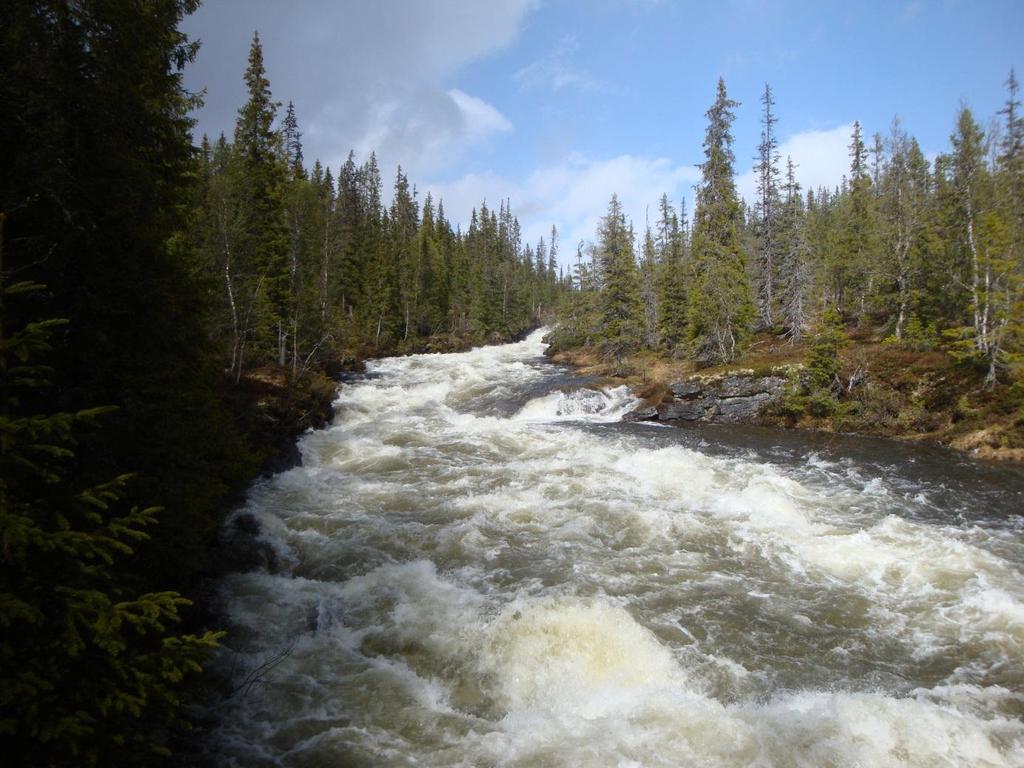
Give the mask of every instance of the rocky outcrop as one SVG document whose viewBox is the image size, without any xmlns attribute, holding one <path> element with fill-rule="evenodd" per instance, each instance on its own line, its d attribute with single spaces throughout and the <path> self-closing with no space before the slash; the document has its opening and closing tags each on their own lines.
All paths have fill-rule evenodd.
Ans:
<svg viewBox="0 0 1024 768">
<path fill-rule="evenodd" d="M 732 373 L 725 376 L 707 379 L 696 377 L 671 383 L 669 387 L 672 396 L 654 407 L 650 406 L 638 409 L 624 416 L 624 420 L 631 421 L 656 420 L 660 421 L 715 422 L 737 423 L 754 421 L 766 404 L 782 396 L 785 390 L 786 378 L 780 375 L 758 376 L 745 373 Z"/>
<path fill-rule="evenodd" d="M 638 408 L 623 415 L 621 420 L 633 422 L 657 420 L 659 418 L 657 408 L 653 406 Z"/>
</svg>

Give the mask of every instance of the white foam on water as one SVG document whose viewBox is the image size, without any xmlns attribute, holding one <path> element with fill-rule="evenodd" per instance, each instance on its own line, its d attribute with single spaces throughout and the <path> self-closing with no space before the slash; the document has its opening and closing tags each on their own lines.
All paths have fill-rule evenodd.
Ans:
<svg viewBox="0 0 1024 768">
<path fill-rule="evenodd" d="M 529 401 L 516 415 L 516 419 L 523 421 L 538 421 L 542 422 L 569 421 L 604 423 L 620 421 L 623 415 L 635 408 L 639 401 L 625 385 L 609 389 L 576 389 L 568 392 L 556 391 Z"/>
<path fill-rule="evenodd" d="M 217 739 L 225 764 L 359 764 L 453 766 L 1023 766 L 1024 585 L 1011 531 L 945 527 L 906 520 L 899 504 L 933 504 L 927 488 L 896 491 L 886 479 L 865 477 L 855 464 L 813 456 L 794 467 L 707 453 L 673 443 L 669 431 L 622 430 L 614 424 L 637 403 L 625 388 L 607 390 L 543 388 L 558 371 L 544 363 L 541 331 L 517 344 L 378 361 L 368 366 L 373 377 L 341 387 L 334 426 L 302 439 L 303 466 L 254 485 L 244 511 L 261 522 L 260 540 L 274 551 L 280 572 L 233 574 L 221 587 L 232 629 L 224 667 L 245 674 L 286 648 L 290 652 L 250 691 L 227 702 Z"/>
<path fill-rule="evenodd" d="M 685 687 L 685 678 L 672 656 L 653 636 L 634 621 L 624 609 L 598 601 L 587 603 L 563 598 L 538 602 L 516 601 L 507 606 L 500 617 L 489 627 L 482 668 L 496 678 L 496 696 L 501 707 L 511 713 L 533 708 L 560 709 L 588 720 L 636 707 L 646 691 L 668 687 Z"/>
</svg>

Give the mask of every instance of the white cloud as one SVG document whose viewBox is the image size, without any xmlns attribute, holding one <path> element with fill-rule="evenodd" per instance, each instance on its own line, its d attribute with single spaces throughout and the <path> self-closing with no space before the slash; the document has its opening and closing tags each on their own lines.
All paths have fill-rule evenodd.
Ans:
<svg viewBox="0 0 1024 768">
<path fill-rule="evenodd" d="M 494 134 L 512 131 L 513 126 L 495 107 L 483 100 L 472 96 L 458 89 L 452 89 L 446 93 L 455 103 L 462 113 L 464 131 L 469 141 L 477 141 L 485 139 Z"/>
<path fill-rule="evenodd" d="M 414 179 L 456 160 L 469 145 L 510 130 L 510 124 L 494 106 L 461 91 L 445 91 L 443 78 L 460 66 L 499 50 L 515 41 L 526 14 L 536 6 L 536 0 L 502 0 L 484 3 L 468 0 L 341 2 L 334 0 L 304 0 L 301 14 L 287 3 L 249 0 L 221 0 L 206 4 L 183 24 L 184 31 L 203 42 L 196 64 L 186 69 L 186 85 L 195 90 L 207 88 L 207 105 L 198 114 L 201 132 L 230 134 L 245 94 L 242 78 L 253 28 L 260 31 L 268 76 L 275 99 L 294 101 L 307 159 L 318 158 L 335 168 L 353 147 L 361 154 L 375 149 L 386 178 L 400 162 Z"/>
<path fill-rule="evenodd" d="M 848 147 L 853 128 L 853 123 L 848 123 L 829 130 L 807 130 L 792 135 L 779 145 L 780 167 L 784 177 L 787 157 L 791 157 L 796 165 L 796 176 L 804 191 L 821 187 L 833 188 L 839 184 L 849 168 Z M 752 168 L 736 178 L 739 195 L 752 204 L 756 196 L 756 173 Z"/>
<path fill-rule="evenodd" d="M 467 217 L 455 221 L 466 226 L 470 210 L 486 199 L 489 206 L 497 207 L 501 199 L 510 198 L 513 212 L 521 221 L 525 242 L 534 243 L 542 236 L 548 239 L 551 225 L 556 225 L 559 231 L 562 264 L 571 264 L 578 242 L 593 240 L 600 217 L 605 213 L 612 194 L 617 194 L 639 235 L 642 231 L 648 209 L 653 222 L 656 217 L 656 208 L 662 193 L 668 194 L 676 206 L 684 195 L 692 205 L 692 185 L 699 177 L 699 170 L 692 166 L 680 166 L 665 158 L 624 155 L 606 159 L 592 159 L 577 155 L 564 162 L 535 171 L 519 183 L 492 173 L 469 174 L 453 181 L 428 184 L 423 188 L 444 201 L 447 215 Z"/>
</svg>

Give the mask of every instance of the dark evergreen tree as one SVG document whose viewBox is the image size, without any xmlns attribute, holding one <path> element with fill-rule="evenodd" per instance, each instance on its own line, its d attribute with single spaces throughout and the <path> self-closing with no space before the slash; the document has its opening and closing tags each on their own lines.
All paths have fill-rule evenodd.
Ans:
<svg viewBox="0 0 1024 768">
<path fill-rule="evenodd" d="M 192 149 L 188 113 L 197 101 L 182 89 L 181 71 L 197 50 L 179 30 L 180 21 L 197 6 L 189 0 L 153 0 L 145 4 L 14 0 L 0 5 L 0 199 L 0 271 L 4 297 L 0 313 L 0 525 L 5 543 L 1 570 L 0 751 L 7 766 L 137 765 L 157 762 L 168 743 L 186 693 L 182 686 L 210 640 L 181 637 L 172 624 L 188 608 L 175 593 L 195 587 L 195 575 L 208 565 L 208 547 L 221 523 L 225 496 L 254 470 L 248 448 L 216 396 L 218 369 L 208 335 L 205 270 L 187 233 L 205 218 L 193 209 L 201 187 L 211 181 L 213 148 Z"/>
<path fill-rule="evenodd" d="M 898 120 L 894 120 L 889 137 L 889 161 L 880 180 L 880 203 L 883 232 L 886 243 L 886 277 L 894 284 L 896 313 L 894 335 L 896 339 L 902 339 L 920 273 L 919 265 L 923 257 L 922 240 L 926 217 L 926 209 L 930 179 L 928 164 L 915 141 L 906 135 Z"/>
<path fill-rule="evenodd" d="M 657 284 L 657 255 L 654 238 L 649 223 L 645 227 L 643 242 L 641 250 L 640 275 L 641 297 L 644 315 L 643 332 L 643 344 L 649 348 L 654 349 L 659 345 L 658 330 Z"/>
<path fill-rule="evenodd" d="M 795 176 L 795 166 L 791 158 L 787 158 L 787 167 L 784 198 L 778 224 L 778 240 L 781 259 L 779 264 L 781 317 L 790 341 L 800 341 L 809 324 L 811 296 L 813 285 L 812 251 L 808 233 L 808 220 L 805 214 L 800 188 Z"/>
<path fill-rule="evenodd" d="M 44 286 L 22 282 L 0 285 L 0 536 L 3 541 L 3 567 L 0 571 L 0 622 L 5 638 L 0 648 L 0 743 L 8 765 L 90 766 L 147 764 L 169 756 L 168 732 L 181 725 L 182 682 L 195 676 L 220 637 L 215 633 L 175 635 L 173 628 L 189 601 L 172 591 L 140 593 L 129 587 L 122 568 L 157 521 L 158 508 L 133 506 L 125 500 L 131 476 L 123 475 L 90 485 L 76 476 L 76 438 L 115 409 L 95 407 L 74 412 L 42 411 L 31 404 L 45 402 L 52 369 L 45 364 L 53 335 L 67 324 L 62 320 L 29 318 L 12 328 L 8 308 L 10 302 L 37 303 Z"/>
<path fill-rule="evenodd" d="M 704 142 L 705 161 L 702 165 L 702 181 L 698 189 L 692 239 L 692 281 L 688 299 L 688 327 L 695 358 L 707 362 L 723 362 L 733 359 L 750 331 L 754 316 L 742 239 L 742 212 L 734 187 L 731 125 L 734 119 L 733 109 L 739 104 L 727 97 L 724 81 L 720 78 L 715 102 L 707 113 L 708 125 Z"/>
<path fill-rule="evenodd" d="M 685 201 L 681 203 L 680 217 L 677 216 L 666 194 L 662 194 L 659 206 L 659 217 L 655 242 L 658 275 L 657 296 L 658 329 L 661 342 L 670 350 L 675 351 L 686 338 L 687 330 L 687 284 L 689 267 L 686 257 L 686 224 Z"/>
<path fill-rule="evenodd" d="M 600 326 L 600 350 L 603 357 L 614 362 L 617 369 L 621 368 L 626 357 L 638 348 L 642 341 L 643 313 L 633 242 L 632 228 L 628 226 L 618 198 L 613 194 L 606 215 L 602 218 L 598 231 L 597 258 L 601 282 L 599 302 Z"/>
<path fill-rule="evenodd" d="M 284 154 L 285 163 L 294 178 L 304 177 L 305 171 L 303 164 L 303 154 L 300 133 L 293 103 L 289 101 L 282 124 L 281 135 L 281 144 Z"/>
<path fill-rule="evenodd" d="M 757 294 L 758 324 L 763 328 L 771 328 L 775 323 L 777 270 L 779 254 L 778 232 L 780 208 L 778 143 L 774 127 L 777 121 L 773 111 L 774 101 L 770 86 L 766 83 L 761 99 L 762 107 L 762 129 L 755 172 L 757 177 L 757 199 L 754 213 L 757 262 Z"/>
<path fill-rule="evenodd" d="M 278 364 L 283 366 L 287 357 L 291 308 L 291 274 L 288 258 L 288 238 L 283 202 L 286 175 L 280 135 L 273 126 L 279 102 L 273 101 L 263 61 L 262 46 L 257 32 L 253 37 L 244 78 L 248 94 L 248 101 L 239 111 L 235 129 L 233 149 L 240 165 L 235 192 L 241 200 L 241 239 L 237 251 L 241 293 L 247 302 L 241 325 L 243 334 L 239 340 L 238 369 L 243 365 L 245 347 L 250 337 L 259 357 L 272 350 Z"/>
</svg>

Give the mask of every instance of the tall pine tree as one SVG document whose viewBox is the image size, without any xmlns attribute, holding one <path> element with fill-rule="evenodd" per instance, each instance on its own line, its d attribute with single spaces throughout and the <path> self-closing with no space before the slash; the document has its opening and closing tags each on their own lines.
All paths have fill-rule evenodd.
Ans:
<svg viewBox="0 0 1024 768">
<path fill-rule="evenodd" d="M 733 109 L 739 104 L 727 97 L 724 80 L 719 79 L 716 100 L 707 113 L 708 123 L 704 143 L 705 161 L 701 166 L 702 180 L 697 192 L 691 248 L 692 280 L 688 303 L 688 327 L 694 355 L 698 360 L 710 363 L 727 362 L 737 355 L 741 344 L 750 333 L 755 311 L 751 296 L 742 239 L 742 212 L 734 184 L 731 126 L 734 120 Z"/>
<path fill-rule="evenodd" d="M 770 86 L 766 83 L 761 99 L 762 107 L 762 125 L 761 140 L 758 150 L 758 162 L 755 168 L 757 180 L 757 198 L 755 208 L 755 227 L 757 255 L 757 293 L 758 325 L 766 330 L 774 325 L 777 299 L 776 290 L 779 245 L 778 236 L 780 210 L 778 142 L 775 135 L 776 118 L 773 111 L 775 102 Z"/>
<path fill-rule="evenodd" d="M 600 350 L 603 357 L 614 362 L 616 369 L 621 369 L 624 359 L 642 343 L 643 313 L 638 272 L 634 253 L 632 228 L 627 225 L 621 204 L 613 194 L 606 214 L 601 220 L 598 231 L 597 257 L 601 280 L 599 303 L 600 321 Z"/>
</svg>

